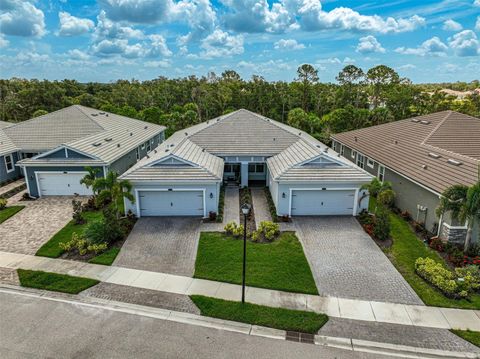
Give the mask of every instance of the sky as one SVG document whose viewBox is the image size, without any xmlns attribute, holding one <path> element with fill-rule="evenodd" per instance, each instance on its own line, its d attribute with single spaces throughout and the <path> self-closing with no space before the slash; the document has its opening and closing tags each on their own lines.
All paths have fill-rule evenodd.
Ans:
<svg viewBox="0 0 480 359">
<path fill-rule="evenodd" d="M 95 81 L 108 82 L 123 79 L 149 80 L 162 76 L 176 78 L 192 75 L 203 76 L 212 71 L 219 75 L 227 69 L 233 69 L 246 79 L 257 74 L 270 81 L 281 80 L 290 81 L 295 78 L 297 67 L 304 63 L 312 64 L 318 71 L 320 82 L 334 82 L 339 71 L 348 64 L 353 64 L 365 70 L 380 64 L 388 65 L 415 83 L 466 81 L 480 79 L 480 0 L 411 1 L 407 0 L 375 1 L 295 0 L 0 0 L 0 78 L 18 77 L 56 80 L 75 79 L 81 82 Z"/>
</svg>

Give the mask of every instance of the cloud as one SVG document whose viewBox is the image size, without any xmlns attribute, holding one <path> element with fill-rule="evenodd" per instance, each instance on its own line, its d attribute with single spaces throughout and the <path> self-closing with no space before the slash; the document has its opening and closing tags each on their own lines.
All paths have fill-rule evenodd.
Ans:
<svg viewBox="0 0 480 359">
<path fill-rule="evenodd" d="M 76 60 L 80 60 L 85 61 L 90 59 L 90 56 L 84 52 L 78 49 L 72 49 L 67 52 L 67 54 L 71 59 Z"/>
<path fill-rule="evenodd" d="M 84 19 L 73 16 L 67 12 L 59 12 L 60 28 L 57 35 L 64 36 L 75 36 L 83 34 L 88 32 L 94 28 L 94 22 L 89 19 Z"/>
<path fill-rule="evenodd" d="M 243 41 L 243 35 L 231 35 L 218 28 L 212 32 L 212 33 L 202 40 L 200 46 L 202 50 L 199 55 L 187 55 L 190 57 L 197 57 L 209 59 L 219 57 L 225 57 L 242 54 L 244 52 Z"/>
<path fill-rule="evenodd" d="M 480 43 L 478 39 L 476 34 L 471 30 L 465 30 L 458 33 L 449 38 L 449 43 L 450 47 L 454 50 L 457 55 L 462 57 L 467 56 L 475 56 L 480 54 Z"/>
<path fill-rule="evenodd" d="M 475 31 L 476 30 L 480 32 L 480 16 L 478 16 L 477 19 L 475 27 Z"/>
<path fill-rule="evenodd" d="M 446 31 L 459 31 L 463 29 L 462 25 L 459 23 L 451 19 L 447 19 L 443 24 L 442 29 Z"/>
<path fill-rule="evenodd" d="M 399 66 L 398 69 L 401 70 L 412 70 L 417 68 L 418 67 L 412 64 L 404 64 L 406 65 Z"/>
<path fill-rule="evenodd" d="M 165 38 L 161 35 L 158 34 L 154 34 L 149 36 L 150 44 L 147 52 L 146 55 L 150 57 L 154 57 L 163 56 L 168 57 L 172 55 L 172 53 L 169 49 L 166 42 Z"/>
<path fill-rule="evenodd" d="M 145 68 L 146 67 L 153 68 L 166 68 L 171 67 L 171 62 L 167 60 L 161 60 L 157 61 L 148 61 L 144 63 Z"/>
<path fill-rule="evenodd" d="M 106 13 L 102 10 L 97 17 L 97 24 L 95 28 L 94 37 L 96 40 L 111 39 L 125 39 L 132 38 L 141 39 L 145 37 L 144 33 L 140 30 L 128 26 L 124 26 L 117 22 L 114 22 L 107 17 Z"/>
<path fill-rule="evenodd" d="M 294 39 L 282 39 L 274 43 L 274 47 L 275 49 L 286 50 L 300 50 L 305 48 L 305 44 L 299 43 Z"/>
<path fill-rule="evenodd" d="M 368 53 L 385 53 L 385 50 L 374 36 L 370 35 L 369 36 L 363 37 L 359 39 L 359 42 L 356 49 L 357 52 L 365 54 Z"/>
<path fill-rule="evenodd" d="M 168 18 L 170 16 L 171 10 L 174 5 L 173 0 L 164 0 L 160 1 L 156 0 L 99 0 L 99 4 L 106 12 L 110 19 L 118 21 L 128 21 L 134 23 L 150 23 L 165 22 Z"/>
<path fill-rule="evenodd" d="M 0 34 L 0 48 L 7 47 L 9 45 L 9 41 L 6 39 L 5 38 L 3 34 Z"/>
<path fill-rule="evenodd" d="M 479 6 L 480 8 L 480 0 L 474 0 L 473 6 L 474 5 L 475 6 Z"/>
<path fill-rule="evenodd" d="M 444 56 L 449 47 L 441 41 L 438 37 L 432 37 L 432 38 L 423 42 L 419 47 L 415 48 L 410 48 L 400 47 L 394 50 L 395 52 L 407 55 L 428 56 Z"/>
<path fill-rule="evenodd" d="M 215 10 L 214 10 L 210 1 L 208 0 L 199 0 L 195 1 L 180 1 L 174 9 L 174 18 L 175 18 L 181 21 L 186 21 L 191 31 L 186 35 L 179 37 L 179 43 L 183 45 L 189 42 L 198 40 L 214 30 L 217 19 Z"/>
<path fill-rule="evenodd" d="M 44 15 L 43 11 L 37 8 L 30 1 L 16 0 L 2 0 L 0 3 L 0 10 L 2 11 L 0 15 L 0 32 L 7 35 L 29 37 L 33 36 L 36 37 L 41 37 L 46 33 L 45 26 Z"/>
<path fill-rule="evenodd" d="M 50 62 L 51 61 L 48 55 L 44 54 L 40 54 L 32 51 L 25 52 L 23 51 L 18 53 L 15 57 L 16 61 L 17 61 L 17 65 L 29 65 L 33 64 Z"/>
</svg>

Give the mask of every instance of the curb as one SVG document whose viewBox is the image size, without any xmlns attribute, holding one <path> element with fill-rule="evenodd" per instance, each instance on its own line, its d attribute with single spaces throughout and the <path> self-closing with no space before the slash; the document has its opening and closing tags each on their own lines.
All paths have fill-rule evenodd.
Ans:
<svg viewBox="0 0 480 359">
<path fill-rule="evenodd" d="M 280 340 L 286 340 L 287 331 L 214 318 L 188 313 L 121 302 L 105 300 L 98 298 L 75 296 L 62 293 L 55 293 L 10 285 L 0 284 L 0 293 L 15 294 L 63 303 L 72 303 L 78 305 L 153 318 L 163 320 L 221 330 L 259 337 Z M 333 337 L 318 335 L 314 335 L 314 341 L 315 345 L 359 352 L 372 353 L 404 358 L 436 358 L 440 359 L 447 358 L 475 358 L 480 359 L 480 353 L 446 351 L 370 341 L 361 340 L 350 338 Z"/>
</svg>

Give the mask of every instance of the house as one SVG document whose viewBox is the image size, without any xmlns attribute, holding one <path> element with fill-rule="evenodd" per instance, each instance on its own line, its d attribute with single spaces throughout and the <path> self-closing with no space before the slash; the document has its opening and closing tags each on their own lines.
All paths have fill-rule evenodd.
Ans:
<svg viewBox="0 0 480 359">
<path fill-rule="evenodd" d="M 92 191 L 79 183 L 86 172 L 85 167 L 89 166 L 100 169 L 99 175 L 104 176 L 110 169 L 121 174 L 154 149 L 164 140 L 165 127 L 78 105 L 74 105 L 63 109 L 19 123 L 13 124 L 3 122 L 0 129 L 0 154 L 4 159 L 6 176 L 2 165 L 0 181 L 24 174 L 30 196 L 35 197 L 54 195 L 89 195 Z"/>
<path fill-rule="evenodd" d="M 367 194 L 359 188 L 372 180 L 372 176 L 304 132 L 246 110 L 239 110 L 202 123 L 175 133 L 148 156 L 140 161 L 120 177 L 131 181 L 136 201 L 132 203 L 126 200 L 126 208 L 131 210 L 138 216 L 196 216 L 205 217 L 211 212 L 218 212 L 220 188 L 224 182 L 236 182 L 242 187 L 261 184 L 269 187 L 278 215 L 355 215 L 368 205 Z"/>
<path fill-rule="evenodd" d="M 456 184 L 471 185 L 479 181 L 480 151 L 480 119 L 452 111 L 445 111 L 427 115 L 333 135 L 332 140 L 332 147 L 363 169 L 376 176 L 382 181 L 390 181 L 396 194 L 396 207 L 409 212 L 415 221 L 423 223 L 428 230 L 448 240 L 461 243 L 465 240 L 466 226 L 462 223 L 457 223 L 447 215 L 437 219 L 435 211 L 438 206 L 441 193 L 449 187 Z M 473 241 L 479 237 L 479 225 L 474 226 Z"/>
</svg>

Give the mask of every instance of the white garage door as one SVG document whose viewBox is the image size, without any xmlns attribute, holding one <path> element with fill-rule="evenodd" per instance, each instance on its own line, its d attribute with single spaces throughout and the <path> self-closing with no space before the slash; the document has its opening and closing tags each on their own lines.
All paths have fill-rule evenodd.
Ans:
<svg viewBox="0 0 480 359">
<path fill-rule="evenodd" d="M 354 206 L 355 190 L 294 190 L 292 193 L 292 204 L 291 215 L 352 215 Z"/>
<path fill-rule="evenodd" d="M 40 196 L 67 195 L 73 195 L 76 193 L 80 195 L 91 195 L 92 193 L 91 189 L 86 188 L 84 185 L 80 184 L 80 180 L 85 176 L 86 172 L 76 172 L 58 173 L 54 172 L 50 173 L 46 172 L 36 172 Z"/>
<path fill-rule="evenodd" d="M 140 213 L 141 217 L 148 216 L 204 216 L 203 201 L 203 191 L 139 191 L 139 201 Z"/>
</svg>

